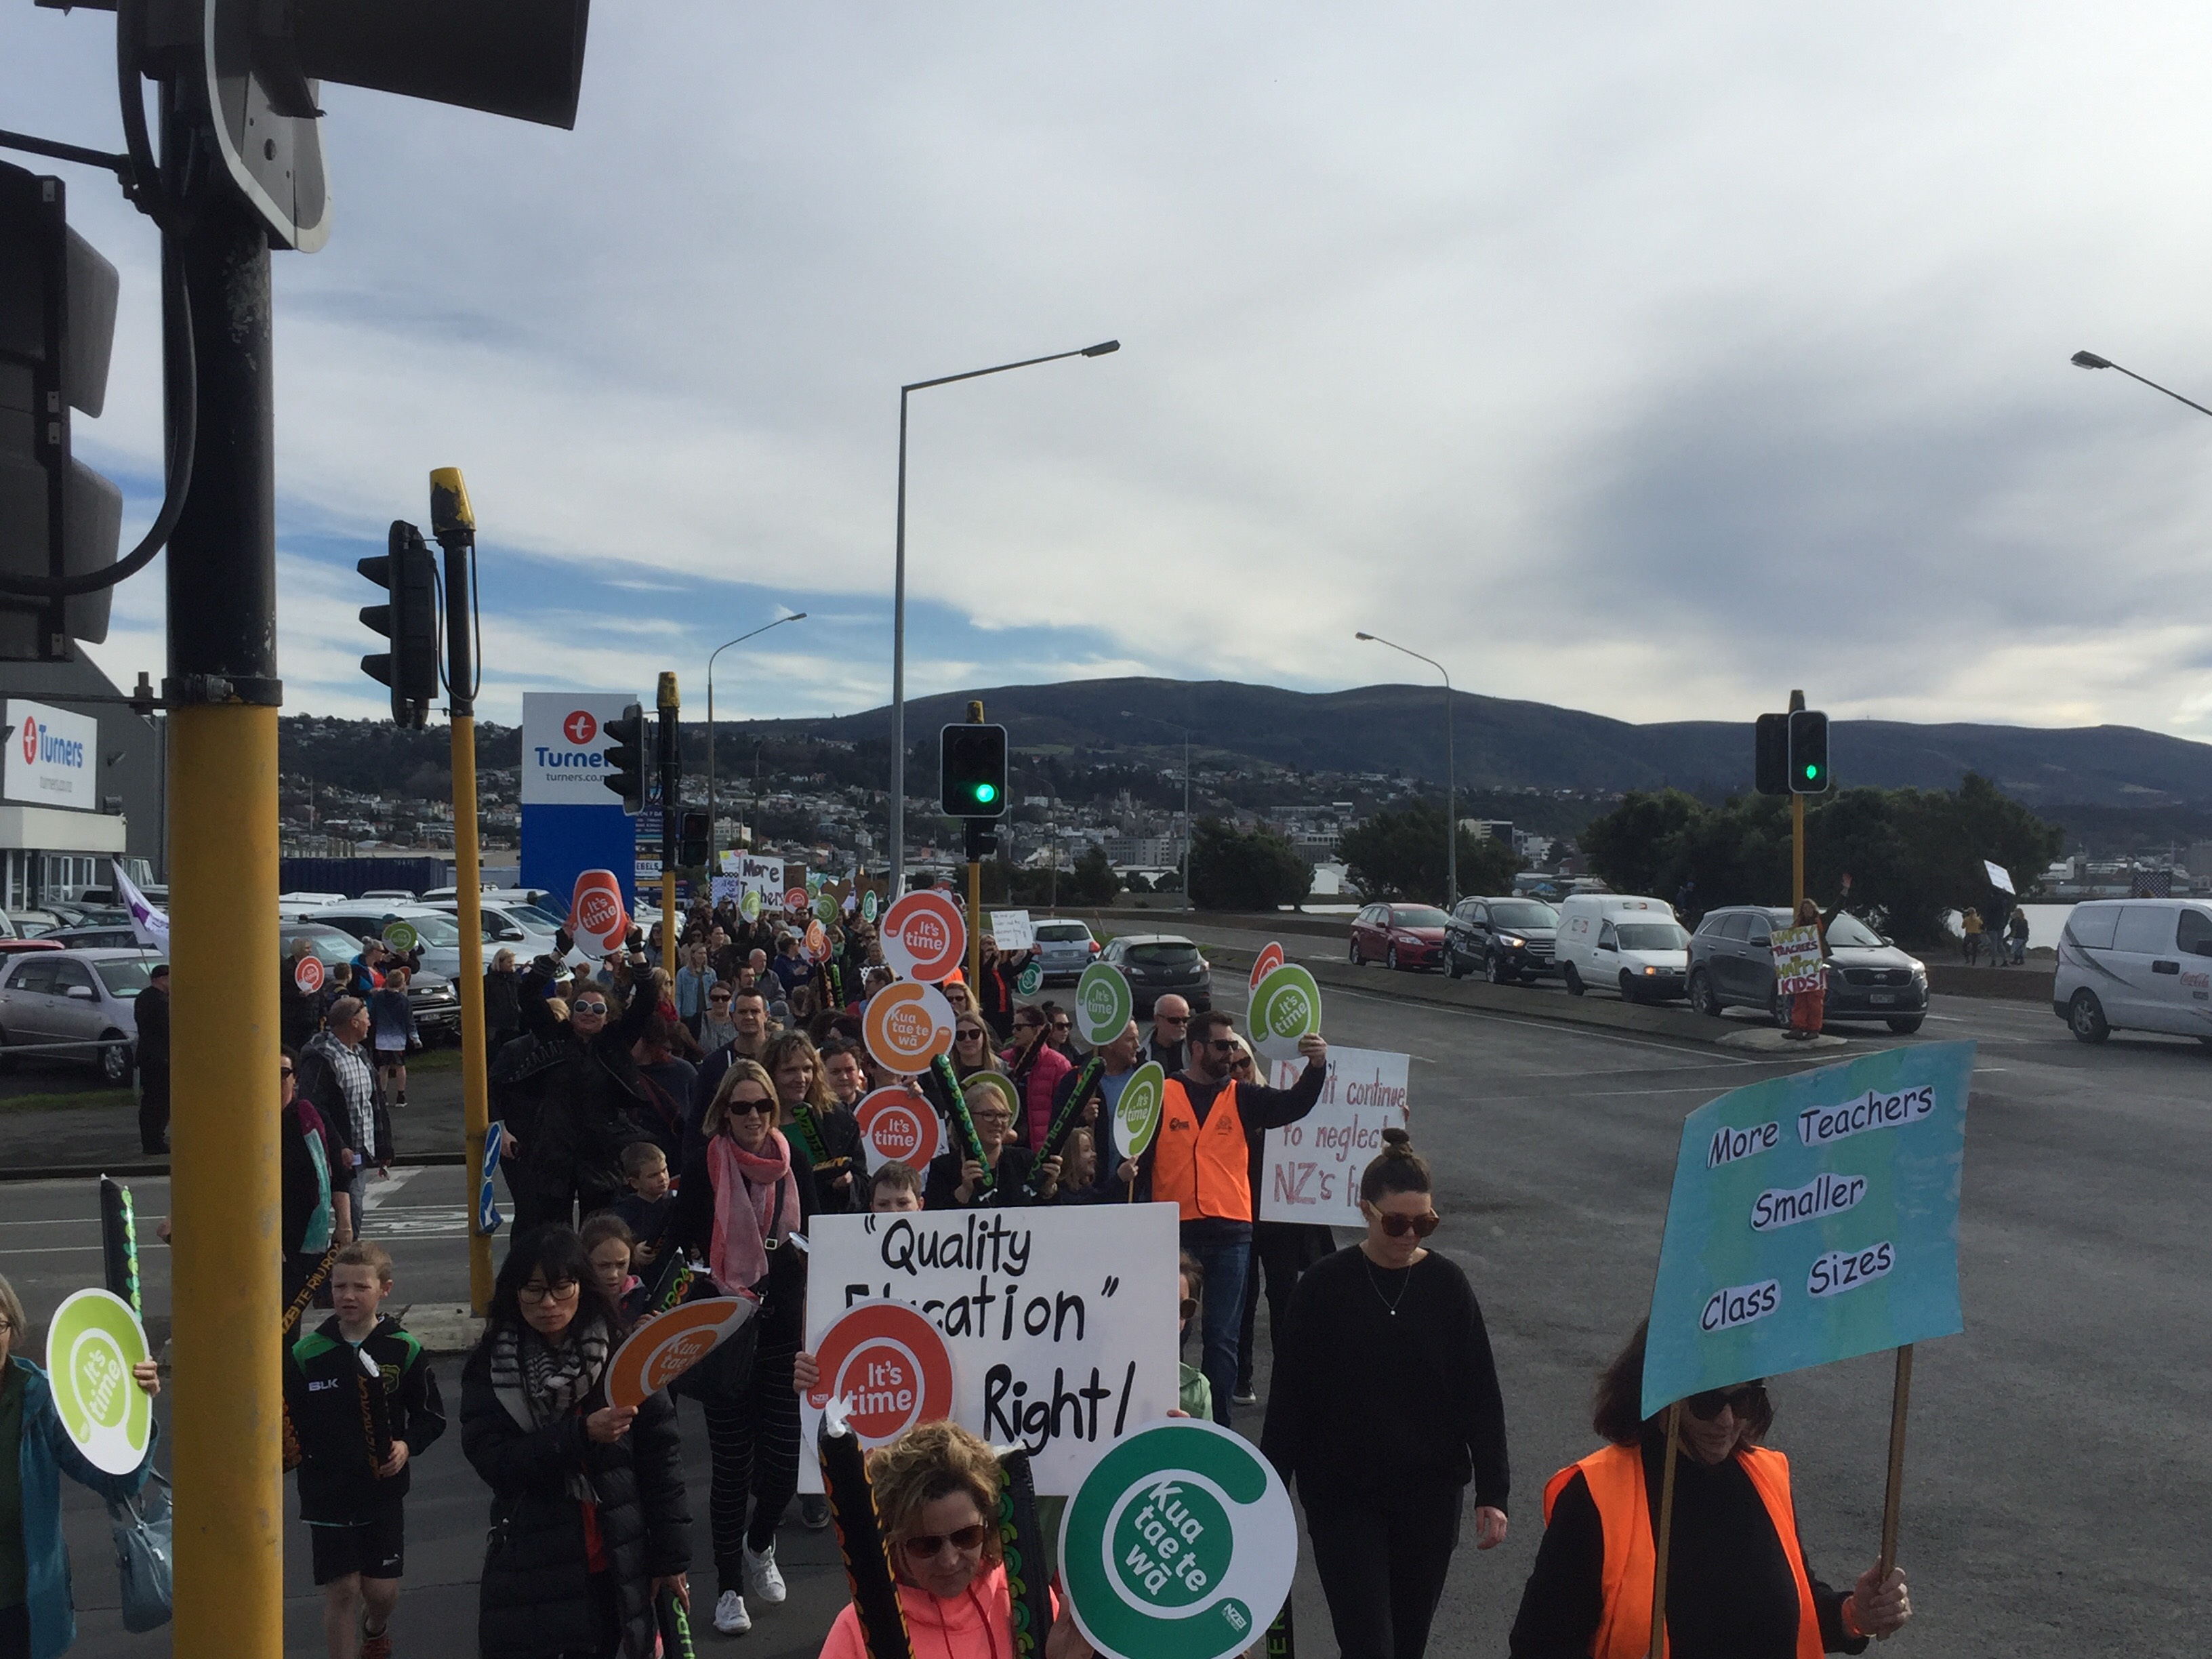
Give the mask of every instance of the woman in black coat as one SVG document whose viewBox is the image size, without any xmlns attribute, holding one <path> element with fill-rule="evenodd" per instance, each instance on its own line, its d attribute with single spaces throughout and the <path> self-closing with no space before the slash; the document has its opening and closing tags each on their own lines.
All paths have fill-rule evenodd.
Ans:
<svg viewBox="0 0 2212 1659">
<path fill-rule="evenodd" d="M 479 1653 L 494 1659 L 652 1659 L 657 1640 L 654 1600 L 667 1589 L 689 1606 L 690 1526 L 675 1408 L 664 1393 L 634 1408 L 605 1405 L 603 1375 L 621 1333 L 617 1313 L 598 1288 L 579 1237 L 566 1227 L 544 1226 L 514 1241 L 495 1284 L 485 1334 L 463 1368 L 462 1450 L 492 1489 L 489 1539 L 480 1583 Z"/>
</svg>

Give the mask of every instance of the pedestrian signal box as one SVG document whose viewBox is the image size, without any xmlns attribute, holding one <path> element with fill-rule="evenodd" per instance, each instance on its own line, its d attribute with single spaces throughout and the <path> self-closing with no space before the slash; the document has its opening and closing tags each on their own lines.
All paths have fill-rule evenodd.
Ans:
<svg viewBox="0 0 2212 1659">
<path fill-rule="evenodd" d="M 943 726 L 940 739 L 940 805 L 945 815 L 964 818 L 997 818 L 1006 812 L 1008 780 L 1007 734 L 1004 726 L 966 722 Z"/>
<path fill-rule="evenodd" d="M 1789 781 L 1790 793 L 1817 794 L 1828 793 L 1832 784 L 1829 756 L 1829 721 L 1826 712 L 1800 709 L 1788 714 Z"/>
</svg>

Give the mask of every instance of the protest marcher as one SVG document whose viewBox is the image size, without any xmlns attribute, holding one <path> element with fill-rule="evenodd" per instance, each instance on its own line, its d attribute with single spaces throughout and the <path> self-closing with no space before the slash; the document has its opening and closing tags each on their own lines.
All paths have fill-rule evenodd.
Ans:
<svg viewBox="0 0 2212 1659">
<path fill-rule="evenodd" d="M 1273 1332 L 1279 1332 L 1285 1324 L 1292 1292 L 1302 1274 L 1337 1250 L 1331 1228 L 1314 1224 L 1258 1219 L 1257 1204 L 1239 1334 L 1237 1382 L 1234 1397 L 1236 1405 L 1256 1405 L 1255 1368 L 1256 1314 L 1264 1279 Z M 1232 1074 L 1239 1083 L 1256 1082 L 1261 1075 L 1258 1062 L 1249 1044 L 1240 1038 L 1240 1048 L 1232 1064 Z M 1254 1137 L 1249 1175 L 1255 1194 L 1260 1194 L 1264 1178 L 1265 1138 Z"/>
<path fill-rule="evenodd" d="M 406 1055 L 422 1046 L 408 992 L 410 974 L 402 966 L 386 974 L 384 985 L 368 996 L 372 1043 L 374 1050 L 380 1085 L 390 1102 L 400 1109 L 407 1105 Z"/>
<path fill-rule="evenodd" d="M 645 1313 L 645 1285 L 634 1272 L 634 1261 L 639 1243 L 627 1223 L 615 1211 L 601 1211 L 586 1218 L 579 1233 L 595 1283 L 617 1309 L 621 1330 L 628 1332 Z"/>
<path fill-rule="evenodd" d="M 1792 1040 L 1808 1041 L 1819 1035 L 1822 1028 L 1825 1006 L 1825 989 L 1818 984 L 1812 988 L 1793 994 L 1790 1000 L 1790 1022 L 1786 1035 Z M 1809 927 L 1816 929 L 1820 956 L 1825 959 L 1827 951 L 1827 929 L 1848 898 L 1851 882 L 1848 872 L 1842 876 L 1838 905 L 1824 915 L 1817 902 L 1809 896 L 1800 900 L 1793 914 L 1792 926 L 1801 928 Z"/>
<path fill-rule="evenodd" d="M 1178 1308 L 1178 1344 L 1187 1336 L 1191 1322 L 1202 1310 L 1205 1282 L 1202 1266 L 1186 1250 L 1179 1257 Z M 1178 1408 L 1193 1419 L 1211 1419 L 1212 1416 L 1212 1389 L 1203 1371 L 1179 1358 Z"/>
<path fill-rule="evenodd" d="M 774 1127 L 780 1110 L 775 1083 L 759 1063 L 740 1059 L 730 1064 L 702 1120 L 702 1146 L 685 1163 L 672 1233 L 676 1242 L 706 1261 L 711 1282 L 726 1295 L 750 1289 L 763 1303 L 750 1325 L 755 1358 L 743 1387 L 732 1394 L 702 1394 L 714 1472 L 709 1507 L 718 1586 L 713 1622 L 721 1634 L 741 1634 L 752 1626 L 745 1596 L 772 1605 L 785 1600 L 785 1586 L 775 1560 L 776 1526 L 797 1487 L 799 1422 L 791 1367 L 802 1338 L 805 1280 L 805 1253 L 789 1243 L 813 1212 L 814 1183 L 804 1147 Z"/>
<path fill-rule="evenodd" d="M 925 1190 L 925 1208 L 932 1209 L 1018 1206 L 1029 1202 L 1021 1191 L 1034 1163 L 1030 1149 L 1012 1144 L 1012 1112 L 996 1082 L 973 1079 L 963 1087 L 963 1097 L 983 1154 L 981 1161 L 970 1158 L 957 1144 L 930 1164 Z M 1057 1194 L 1060 1163 L 1056 1158 L 1044 1161 L 1036 1202 L 1049 1204 Z M 987 1190 L 982 1180 L 987 1170 L 993 1178 Z"/>
<path fill-rule="evenodd" d="M 349 1243 L 351 1236 L 349 1200 L 343 1186 L 334 1178 L 338 1154 L 335 1141 L 316 1108 L 296 1091 L 296 1056 L 288 1048 L 280 1051 L 280 1207 L 281 1295 L 289 1310 L 331 1246 Z M 291 1342 L 297 1319 L 287 1322 L 284 1342 Z"/>
<path fill-rule="evenodd" d="M 296 1063 L 298 1092 L 314 1106 L 334 1139 L 341 1168 L 332 1173 L 333 1185 L 344 1187 L 354 1233 L 362 1231 L 365 1170 L 368 1166 L 388 1167 L 391 1156 L 389 1127 L 381 1113 L 374 1073 L 364 1051 L 370 1020 L 363 1001 L 346 994 L 331 1003 L 325 1028 L 301 1050 Z"/>
<path fill-rule="evenodd" d="M 1013 1010 L 1011 1023 L 1012 1043 L 1000 1057 L 1009 1075 L 1015 1082 L 1024 1105 L 1024 1121 L 1017 1126 L 1020 1139 L 1033 1150 L 1041 1147 L 1049 1126 L 1055 1093 L 1061 1081 L 1073 1068 L 1067 1060 L 1051 1048 L 1046 1039 L 1046 1018 L 1040 1010 L 1022 1006 Z"/>
<path fill-rule="evenodd" d="M 1048 1045 L 1073 1065 L 1080 1063 L 1081 1055 L 1073 1041 L 1072 1015 L 1050 999 L 1036 1005 L 1045 1018 Z"/>
<path fill-rule="evenodd" d="M 132 1000 L 137 1033 L 134 1048 L 140 1087 L 139 1129 L 143 1152 L 152 1156 L 167 1152 L 170 1107 L 170 1002 L 168 963 L 157 962 L 149 971 L 149 982 Z"/>
<path fill-rule="evenodd" d="M 861 1046 L 848 1037 L 838 1036 L 829 1041 L 821 1049 L 825 1071 L 833 1097 L 838 1104 L 848 1110 L 855 1109 L 870 1088 Z"/>
<path fill-rule="evenodd" d="M 2014 907 L 2006 930 L 2009 945 L 2008 962 L 2014 965 L 2024 964 L 2031 929 L 2024 907 Z"/>
<path fill-rule="evenodd" d="M 1698 1394 L 1683 1402 L 1674 1484 L 1665 1618 L 1668 1650 L 1677 1659 L 1809 1659 L 1823 1652 L 1862 1653 L 1870 1638 L 1896 1632 L 1912 1613 L 1903 1572 L 1868 1568 L 1848 1593 L 1832 1589 L 1814 1575 L 1803 1553 L 1786 1457 L 1765 1447 L 1774 1410 L 1763 1381 Z M 1664 1475 L 1667 1413 L 1641 1416 L 1645 1325 L 1642 1323 L 1597 1383 L 1592 1426 L 1606 1446 L 1553 1475 L 1545 1489 L 1546 1528 L 1510 1638 L 1513 1659 L 1556 1659 L 1648 1650 L 1655 1569 L 1652 1510 Z"/>
<path fill-rule="evenodd" d="M 939 988 L 957 1017 L 975 1018 L 981 1015 L 972 992 L 957 969 L 951 976 L 940 983 Z"/>
<path fill-rule="evenodd" d="M 653 1139 L 672 1158 L 681 1157 L 684 1121 L 696 1073 L 693 1065 L 673 1054 L 673 1044 L 684 1028 L 663 1011 L 649 1018 L 632 1049 L 646 1109 L 641 1118 Z"/>
<path fill-rule="evenodd" d="M 100 1470 L 80 1452 L 61 1423 L 46 1372 L 16 1348 L 29 1348 L 31 1332 L 22 1303 L 8 1279 L 0 1276 L 0 1656 L 7 1659 L 56 1659 L 72 1645 L 76 1636 L 69 1559 L 63 1532 L 59 1477 L 64 1474 L 105 1499 L 118 1502 L 137 1495 L 152 1470 L 153 1444 L 136 1470 L 117 1476 Z M 160 1393 L 158 1365 L 149 1358 L 133 1366 L 132 1381 L 150 1397 Z"/>
<path fill-rule="evenodd" d="M 621 1162 L 629 1192 L 617 1200 L 611 1211 L 628 1224 L 648 1261 L 659 1253 L 673 1219 L 675 1201 L 669 1164 L 665 1151 L 655 1142 L 645 1139 L 624 1147 Z"/>
<path fill-rule="evenodd" d="M 981 1011 L 998 1042 L 1004 1043 L 1009 1039 L 1015 1006 L 1015 984 L 1021 973 L 1036 952 L 1033 950 L 1011 954 L 1001 952 L 994 937 L 986 933 L 979 942 L 979 978 L 975 988 Z"/>
<path fill-rule="evenodd" d="M 1306 1068 L 1290 1089 L 1278 1090 L 1234 1079 L 1233 1064 L 1242 1048 L 1229 1013 L 1218 1008 L 1192 1018 L 1187 1069 L 1166 1081 L 1158 1131 L 1140 1161 L 1139 1196 L 1178 1204 L 1182 1246 L 1200 1261 L 1210 1291 L 1202 1323 L 1203 1367 L 1213 1390 L 1216 1422 L 1227 1428 L 1237 1373 L 1239 1333 L 1255 1215 L 1251 1180 L 1252 1140 L 1269 1129 L 1298 1121 L 1311 1111 L 1327 1079 L 1327 1042 L 1316 1033 L 1297 1042 Z"/>
<path fill-rule="evenodd" d="M 734 1042 L 739 1034 L 731 1014 L 734 986 L 719 981 L 706 992 L 706 1011 L 699 1023 L 697 1039 L 702 1060 Z"/>
<path fill-rule="evenodd" d="M 1982 917 L 1976 908 L 1968 906 L 1961 915 L 1962 954 L 1966 965 L 1972 966 L 1978 962 L 1983 940 L 1984 925 Z"/>
<path fill-rule="evenodd" d="M 282 960 L 280 969 L 280 1043 L 296 1050 L 311 1039 L 321 1024 L 324 990 L 309 991 L 302 989 L 298 979 L 299 964 L 313 953 L 312 939 L 303 934 L 295 939 L 288 954 Z"/>
<path fill-rule="evenodd" d="M 1143 1058 L 1158 1064 L 1170 1078 L 1184 1070 L 1188 1061 L 1188 1038 L 1192 1012 L 1188 1000 L 1173 993 L 1159 995 L 1154 1005 L 1151 1028 L 1145 1042 Z"/>
<path fill-rule="evenodd" d="M 1001 1659 L 1013 1651 L 1012 1610 L 997 1522 L 999 1464 L 989 1447 L 968 1431 L 948 1421 L 919 1424 L 868 1455 L 866 1467 L 872 1495 L 914 1652 L 934 1659 Z M 1052 1593 L 1055 1620 L 1042 1642 L 1045 1659 L 1087 1659 L 1093 1650 L 1082 1638 L 1063 1599 Z M 870 1659 L 855 1609 L 849 1605 L 838 1614 L 821 1650 L 821 1659 Z"/>
<path fill-rule="evenodd" d="M 516 1236 L 550 1221 L 569 1226 L 578 1214 L 611 1206 L 624 1188 L 619 1165 L 622 1149 L 637 1139 L 653 1139 L 649 1093 L 639 1075 L 632 1048 L 656 1013 L 650 994 L 634 995 L 616 1020 L 611 1018 L 610 992 L 589 982 L 571 992 L 566 1020 L 553 1012 L 535 964 L 525 981 L 521 1002 L 529 1042 L 511 1045 L 499 1054 L 490 1081 L 502 1104 L 502 1160 L 515 1202 Z M 642 978 L 645 966 L 634 948 L 632 957 Z"/>
<path fill-rule="evenodd" d="M 495 952 L 483 979 L 483 999 L 487 1054 L 495 1054 L 521 1033 L 520 984 L 514 951 L 503 947 Z"/>
<path fill-rule="evenodd" d="M 682 965 L 678 969 L 673 985 L 678 1017 L 696 1033 L 704 1015 L 707 993 L 717 984 L 720 978 L 708 961 L 708 949 L 703 942 L 687 945 L 682 952 Z"/>
<path fill-rule="evenodd" d="M 986 1073 L 999 1073 L 1003 1072 L 997 1055 L 991 1048 L 989 1030 L 981 1015 L 971 1009 L 956 1015 L 955 1033 L 951 1058 L 955 1073 L 963 1082 L 977 1074 Z"/>
<path fill-rule="evenodd" d="M 1274 1340 L 1275 1359 L 1261 1448 L 1285 1480 L 1295 1481 L 1340 1652 L 1349 1659 L 1420 1659 L 1459 1536 L 1466 1485 L 1475 1486 L 1475 1546 L 1488 1550 L 1505 1537 L 1510 1477 L 1502 1398 L 1482 1313 L 1463 1270 L 1421 1243 L 1437 1226 L 1429 1170 L 1403 1129 L 1383 1130 L 1384 1149 L 1362 1172 L 1359 1196 L 1366 1237 L 1304 1274 Z"/>
<path fill-rule="evenodd" d="M 553 1224 L 516 1237 L 496 1278 L 484 1334 L 464 1365 L 461 1426 L 463 1452 L 491 1490 L 490 1534 L 479 1588 L 478 1650 L 484 1659 L 651 1658 L 656 1647 L 655 1595 L 668 1589 L 689 1606 L 690 1524 L 674 1407 L 665 1393 L 653 1393 L 637 1408 L 592 1404 L 618 1337 L 618 1315 L 596 1285 L 577 1233 Z"/>
<path fill-rule="evenodd" d="M 678 1161 L 679 1170 L 702 1142 L 698 1125 L 729 1066 L 739 1059 L 758 1062 L 764 1057 L 768 1042 L 774 1032 L 763 993 L 740 983 L 733 993 L 730 1016 L 735 1034 L 729 1042 L 707 1054 L 696 1068 L 685 1127 L 683 1158 Z"/>
<path fill-rule="evenodd" d="M 1121 1035 L 1097 1050 L 1103 1066 L 1095 1097 L 1079 1120 L 1091 1127 L 1094 1169 L 1093 1200 L 1126 1200 L 1129 1184 L 1136 1174 L 1136 1166 L 1127 1160 L 1116 1139 L 1113 1112 L 1122 1091 L 1137 1066 L 1144 1039 L 1134 1020 L 1127 1023 Z M 1051 1109 L 1056 1116 L 1080 1073 L 1074 1070 L 1057 1085 Z"/>
<path fill-rule="evenodd" d="M 378 1245 L 362 1241 L 340 1249 L 330 1274 L 333 1315 L 286 1350 L 283 1392 L 301 1455 L 297 1481 L 301 1516 L 312 1540 L 313 1582 L 324 1591 L 324 1635 L 331 1659 L 389 1659 L 393 1647 L 389 1632 L 404 1571 L 404 1504 L 413 1462 L 444 1432 L 447 1421 L 435 1377 L 418 1341 L 380 1309 L 394 1285 L 391 1256 Z M 376 1381 L 365 1384 L 383 1396 L 374 1407 L 362 1397 L 364 1361 L 374 1366 Z"/>
<path fill-rule="evenodd" d="M 845 1213 L 855 1208 L 855 1180 L 862 1164 L 860 1127 L 854 1112 L 836 1101 L 818 1053 L 809 1038 L 799 1032 L 780 1034 L 769 1042 L 763 1064 L 776 1088 L 781 1115 L 778 1126 L 793 1129 L 804 1143 L 815 1180 L 815 1213 Z"/>
</svg>

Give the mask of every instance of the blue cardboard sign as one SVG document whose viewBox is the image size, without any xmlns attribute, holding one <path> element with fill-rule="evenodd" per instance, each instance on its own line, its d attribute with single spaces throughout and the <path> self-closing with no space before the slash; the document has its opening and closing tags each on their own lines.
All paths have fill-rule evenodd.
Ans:
<svg viewBox="0 0 2212 1659">
<path fill-rule="evenodd" d="M 1957 1042 L 1896 1048 L 1729 1091 L 1692 1113 L 1685 1122 L 1653 1295 L 1643 1383 L 1645 1417 L 1692 1394 L 1956 1333 L 1963 1328 L 1958 1286 L 1957 1234 L 1966 1103 L 1976 1045 Z"/>
</svg>

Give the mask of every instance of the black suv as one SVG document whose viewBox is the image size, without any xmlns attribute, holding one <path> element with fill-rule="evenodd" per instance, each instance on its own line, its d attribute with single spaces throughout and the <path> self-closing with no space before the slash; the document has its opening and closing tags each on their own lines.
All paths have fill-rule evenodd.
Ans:
<svg viewBox="0 0 2212 1659">
<path fill-rule="evenodd" d="M 1541 900 L 1516 896 L 1480 896 L 1463 899 L 1450 912 L 1445 932 L 1444 967 L 1449 978 L 1480 971 L 1492 983 L 1533 983 L 1539 975 L 1556 972 L 1555 949 L 1558 912 Z"/>
<path fill-rule="evenodd" d="M 1686 997 L 1692 1010 L 1717 1018 L 1730 1005 L 1765 1008 L 1778 1025 L 1788 1022 L 1787 1003 L 1777 995 L 1770 935 L 1790 925 L 1788 908 L 1731 906 L 1706 912 L 1689 943 Z M 1827 928 L 1826 980 L 1824 1018 L 1883 1021 L 1901 1035 L 1918 1030 L 1925 1019 L 1929 1000 L 1928 977 L 1923 963 L 1878 936 L 1854 917 L 1839 913 Z"/>
</svg>

